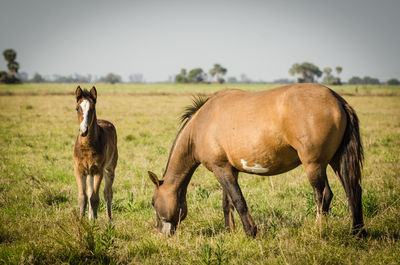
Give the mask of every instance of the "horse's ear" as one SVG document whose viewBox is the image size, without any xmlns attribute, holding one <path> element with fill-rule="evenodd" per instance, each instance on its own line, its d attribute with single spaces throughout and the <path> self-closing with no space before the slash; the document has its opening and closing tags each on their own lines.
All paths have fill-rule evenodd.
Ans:
<svg viewBox="0 0 400 265">
<path fill-rule="evenodd" d="M 95 87 L 96 86 L 93 86 L 90 91 L 90 93 L 96 103 L 97 97 L 97 91 Z"/>
<path fill-rule="evenodd" d="M 78 100 L 79 102 L 80 97 L 81 99 L 82 94 L 82 90 L 80 86 L 79 85 L 76 89 L 75 94 L 77 102 Z"/>
<path fill-rule="evenodd" d="M 151 180 L 156 186 L 157 188 L 162 184 L 162 180 L 158 180 L 158 178 L 156 174 L 150 171 L 148 171 L 148 174 Z"/>
</svg>

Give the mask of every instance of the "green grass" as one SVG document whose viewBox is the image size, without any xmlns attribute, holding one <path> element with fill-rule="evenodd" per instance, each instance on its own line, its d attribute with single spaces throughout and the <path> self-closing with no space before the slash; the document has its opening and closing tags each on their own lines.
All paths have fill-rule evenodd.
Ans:
<svg viewBox="0 0 400 265">
<path fill-rule="evenodd" d="M 329 168 L 328 175 L 334 196 L 328 221 L 315 224 L 315 207 L 310 186 L 302 166 L 279 176 L 265 177 L 240 174 L 239 181 L 253 217 L 258 225 L 259 235 L 255 240 L 246 237 L 237 214 L 235 214 L 236 228 L 233 233 L 225 232 L 222 208 L 222 191 L 214 176 L 202 166 L 196 171 L 188 188 L 188 215 L 173 237 L 166 238 L 156 235 L 154 211 L 150 203 L 154 188 L 147 175 L 147 169 L 161 175 L 165 167 L 171 145 L 179 128 L 178 118 L 186 105 L 191 103 L 190 92 L 210 93 L 226 86 L 222 85 L 108 85 L 98 84 L 97 117 L 112 121 L 117 128 L 119 157 L 114 186 L 113 219 L 112 225 L 108 225 L 104 203 L 100 204 L 99 220 L 94 224 L 77 217 L 77 188 L 73 174 L 72 151 L 78 128 L 73 93 L 76 85 L 26 84 L 15 86 L 0 86 L 0 91 L 24 91 L 12 95 L 0 94 L 0 264 L 17 264 L 21 263 L 50 264 L 243 264 L 397 264 L 400 259 L 400 107 L 400 96 L 372 96 L 344 96 L 359 114 L 366 158 L 363 173 L 363 185 L 365 221 L 369 236 L 363 240 L 350 236 L 350 217 L 343 189 Z M 234 86 L 250 90 L 268 89 L 268 85 Z M 57 95 L 56 90 L 70 93 Z"/>
</svg>

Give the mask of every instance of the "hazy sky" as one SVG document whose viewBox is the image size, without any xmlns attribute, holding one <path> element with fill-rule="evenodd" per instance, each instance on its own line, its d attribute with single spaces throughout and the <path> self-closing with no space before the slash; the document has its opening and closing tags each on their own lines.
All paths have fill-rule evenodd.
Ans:
<svg viewBox="0 0 400 265">
<path fill-rule="evenodd" d="M 0 0 L 0 50 L 13 47 L 18 53 L 17 60 L 20 64 L 20 71 L 31 74 L 38 72 L 44 75 L 60 74 L 67 75 L 74 73 L 100 75 L 112 72 L 122 75 L 126 81 L 130 73 L 142 73 L 147 81 L 162 81 L 179 72 L 181 68 L 200 67 L 207 71 L 216 63 L 220 63 L 228 69 L 227 76 L 239 76 L 243 73 L 254 80 L 272 80 L 280 78 L 289 78 L 288 70 L 294 62 L 310 61 L 322 69 L 328 66 L 333 68 L 339 65 L 343 67 L 342 77 L 345 81 L 353 75 L 378 77 L 382 82 L 393 77 L 400 79 L 400 0 L 337 0 L 333 1 L 317 0 L 297 0 L 257 1 L 253 0 L 207 1 L 150 0 L 142 1 L 68 0 Z M 5 61 L 0 60 L 0 69 L 6 69 Z"/>
</svg>

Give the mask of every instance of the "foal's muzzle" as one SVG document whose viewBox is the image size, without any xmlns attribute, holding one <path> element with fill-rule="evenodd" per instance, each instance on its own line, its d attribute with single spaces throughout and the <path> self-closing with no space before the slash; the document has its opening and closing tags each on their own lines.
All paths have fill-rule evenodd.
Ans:
<svg viewBox="0 0 400 265">
<path fill-rule="evenodd" d="M 79 131 L 80 136 L 84 137 L 87 136 L 88 132 L 88 130 L 87 130 L 83 132 L 80 130 Z"/>
</svg>

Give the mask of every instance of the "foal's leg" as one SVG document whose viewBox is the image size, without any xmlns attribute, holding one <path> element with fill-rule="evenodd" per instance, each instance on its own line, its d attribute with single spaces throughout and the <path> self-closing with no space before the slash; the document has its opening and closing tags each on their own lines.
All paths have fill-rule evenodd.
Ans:
<svg viewBox="0 0 400 265">
<path fill-rule="evenodd" d="M 94 179 L 92 175 L 88 175 L 86 181 L 87 191 L 87 195 L 89 199 L 89 211 L 88 209 L 89 220 L 92 220 L 94 216 L 93 212 L 93 208 L 91 200 L 92 198 L 93 193 Z"/>
<path fill-rule="evenodd" d="M 83 216 L 85 215 L 86 207 L 88 201 L 88 197 L 86 193 L 86 176 L 80 173 L 77 166 L 75 166 L 74 171 L 75 171 L 75 175 L 78 188 L 78 203 L 80 210 L 80 216 L 84 217 Z"/>
<path fill-rule="evenodd" d="M 92 191 L 91 193 L 88 193 L 90 198 L 89 217 L 90 220 L 94 218 L 95 219 L 97 219 L 97 213 L 100 200 L 99 195 L 99 191 L 102 178 L 102 175 L 100 174 L 94 174 L 92 178 L 91 176 L 90 179 Z"/>
<path fill-rule="evenodd" d="M 213 171 L 217 179 L 220 183 L 222 185 L 223 189 L 227 191 L 228 195 L 231 197 L 233 205 L 234 205 L 240 217 L 244 227 L 244 229 L 247 235 L 255 237 L 257 232 L 257 228 L 251 216 L 248 211 L 247 205 L 240 188 L 237 181 L 237 177 L 235 177 L 234 169 L 230 166 L 222 167 L 218 167 L 216 166 Z"/>
<path fill-rule="evenodd" d="M 105 174 L 105 185 L 103 193 L 104 194 L 104 198 L 106 202 L 108 218 L 110 222 L 112 218 L 111 209 L 112 211 L 112 206 L 113 192 L 112 187 L 114 179 L 115 174 L 113 169 L 111 170 L 106 170 L 104 176 Z"/>
</svg>

